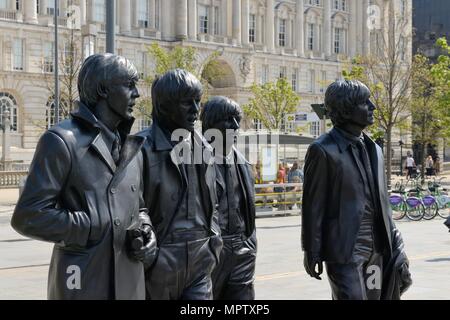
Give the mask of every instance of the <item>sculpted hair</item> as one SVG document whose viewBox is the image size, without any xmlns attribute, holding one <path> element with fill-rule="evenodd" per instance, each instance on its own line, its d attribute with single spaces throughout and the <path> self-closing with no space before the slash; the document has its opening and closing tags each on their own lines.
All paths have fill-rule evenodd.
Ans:
<svg viewBox="0 0 450 320">
<path fill-rule="evenodd" d="M 194 75 L 187 71 L 182 69 L 176 69 L 169 71 L 160 77 L 157 77 L 153 82 L 151 90 L 153 111 L 152 112 L 152 117 L 158 119 L 167 111 L 167 107 L 173 104 L 178 104 L 183 98 L 190 97 L 197 97 L 201 98 L 203 94 L 203 87 L 201 83 Z"/>
<path fill-rule="evenodd" d="M 139 78 L 136 67 L 127 59 L 121 56 L 108 53 L 103 54 L 95 54 L 88 57 L 84 62 L 80 70 L 78 78 L 78 89 L 81 103 L 82 102 L 93 109 L 99 100 L 98 89 L 107 87 L 113 83 L 122 80 L 122 77 L 127 77 L 131 80 L 137 82 Z"/>
<path fill-rule="evenodd" d="M 203 132 L 211 128 L 215 128 L 215 124 L 226 119 L 231 116 L 237 117 L 238 123 L 242 117 L 242 110 L 238 103 L 226 97 L 222 96 L 215 96 L 210 99 L 203 107 L 200 118 L 202 122 L 202 128 Z"/>
<path fill-rule="evenodd" d="M 346 80 L 344 81 L 340 80 L 331 84 L 327 89 L 325 95 L 325 106 L 328 114 L 334 125 L 342 124 L 346 122 L 344 116 L 352 113 L 356 106 L 367 101 L 370 96 L 370 91 L 365 84 L 356 80 L 350 81 Z"/>
</svg>

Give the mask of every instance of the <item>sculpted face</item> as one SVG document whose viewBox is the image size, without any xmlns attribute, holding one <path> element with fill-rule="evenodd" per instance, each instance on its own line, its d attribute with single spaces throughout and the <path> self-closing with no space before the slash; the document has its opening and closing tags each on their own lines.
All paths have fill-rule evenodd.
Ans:
<svg viewBox="0 0 450 320">
<path fill-rule="evenodd" d="M 197 121 L 199 115 L 200 107 L 201 95 L 192 95 L 184 97 L 177 103 L 167 106 L 166 105 L 167 111 L 165 112 L 165 116 L 170 123 L 173 128 L 181 129 L 185 129 L 189 131 L 193 131 L 194 129 L 195 121 Z"/>
<path fill-rule="evenodd" d="M 107 99 L 107 104 L 112 111 L 116 114 L 120 116 L 124 120 L 128 120 L 132 118 L 132 114 L 136 99 L 140 97 L 137 87 L 136 88 L 137 79 L 130 79 L 129 76 L 124 73 L 111 83 L 108 88 Z"/>
<path fill-rule="evenodd" d="M 376 107 L 369 98 L 366 101 L 356 106 L 352 113 L 349 116 L 349 121 L 354 124 L 360 127 L 364 128 L 374 123 L 374 111 Z"/>
</svg>

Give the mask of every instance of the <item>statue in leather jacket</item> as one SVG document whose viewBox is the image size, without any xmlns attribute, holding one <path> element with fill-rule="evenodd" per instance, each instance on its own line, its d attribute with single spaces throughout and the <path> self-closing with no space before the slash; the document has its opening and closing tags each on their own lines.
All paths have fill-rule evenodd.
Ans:
<svg viewBox="0 0 450 320">
<path fill-rule="evenodd" d="M 39 141 L 23 192 L 18 201 L 11 223 L 14 229 L 27 237 L 55 243 L 50 264 L 48 282 L 48 299 L 145 299 L 144 266 L 152 264 L 156 251 L 156 241 L 142 196 L 143 184 L 142 178 L 143 160 L 140 151 L 145 138 L 129 135 L 134 119 L 132 115 L 133 107 L 139 95 L 136 85 L 138 81 L 138 71 L 126 58 L 110 54 L 96 54 L 86 59 L 79 73 L 78 85 L 80 100 L 70 118 L 57 124 L 44 133 Z M 138 229 L 143 226 L 149 231 L 146 243 L 132 250 L 127 241 L 127 229 L 134 225 Z"/>
</svg>

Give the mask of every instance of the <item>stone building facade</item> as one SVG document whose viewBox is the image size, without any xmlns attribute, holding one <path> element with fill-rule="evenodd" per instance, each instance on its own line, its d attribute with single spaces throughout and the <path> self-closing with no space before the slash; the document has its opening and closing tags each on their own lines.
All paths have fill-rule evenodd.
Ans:
<svg viewBox="0 0 450 320">
<path fill-rule="evenodd" d="M 145 75 L 153 65 L 146 53 L 146 47 L 154 41 L 167 48 L 178 45 L 198 48 L 199 60 L 205 59 L 214 50 L 221 50 L 219 59 L 226 72 L 224 77 L 213 82 L 210 94 L 219 94 L 228 96 L 243 104 L 250 98 L 248 87 L 252 84 L 272 81 L 281 76 L 285 76 L 302 98 L 297 110 L 296 122 L 286 122 L 287 129 L 295 131 L 297 127 L 305 127 L 308 135 L 317 136 L 322 132 L 319 120 L 312 111 L 310 104 L 322 102 L 325 89 L 330 82 L 339 79 L 348 59 L 360 54 L 367 54 L 376 49 L 371 46 L 378 32 L 386 32 L 388 9 L 397 12 L 411 12 L 411 0 L 298 0 L 294 1 L 251 0 L 116 0 L 117 24 L 116 48 L 118 53 L 131 59 Z M 13 146 L 23 149 L 33 149 L 46 126 L 52 124 L 51 109 L 51 97 L 46 82 L 53 70 L 54 27 L 53 20 L 54 9 L 53 0 L 0 0 L 0 108 L 10 108 L 13 120 Z M 74 27 L 75 36 L 81 47 L 83 56 L 105 51 L 105 0 L 60 0 L 59 17 L 58 22 L 61 38 L 59 47 L 64 50 L 65 38 Z M 405 43 L 405 52 L 409 55 L 411 43 L 409 37 Z M 138 121 L 135 130 L 141 129 L 146 121 Z M 259 123 L 247 122 L 249 127 L 259 128 Z"/>
</svg>

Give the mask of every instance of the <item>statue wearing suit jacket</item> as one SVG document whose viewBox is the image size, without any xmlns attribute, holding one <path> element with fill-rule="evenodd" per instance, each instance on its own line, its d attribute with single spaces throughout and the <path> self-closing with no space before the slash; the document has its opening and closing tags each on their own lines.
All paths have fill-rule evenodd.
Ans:
<svg viewBox="0 0 450 320">
<path fill-rule="evenodd" d="M 239 128 L 242 115 L 241 107 L 231 99 L 219 96 L 211 98 L 204 106 L 201 116 L 203 133 L 208 140 L 214 136 L 214 146 L 216 146 L 216 171 L 218 185 L 219 219 L 224 247 L 221 252 L 219 264 L 212 273 L 214 299 L 231 300 L 253 300 L 255 296 L 253 283 L 254 279 L 257 246 L 255 224 L 255 207 L 254 180 L 251 166 L 234 146 L 235 139 Z"/>
<path fill-rule="evenodd" d="M 410 285 L 409 263 L 404 250 L 403 241 L 393 222 L 389 205 L 382 150 L 362 131 L 373 123 L 375 106 L 370 100 L 370 90 L 359 81 L 337 81 L 329 86 L 325 95 L 325 106 L 334 126 L 330 132 L 323 135 L 310 146 L 307 152 L 304 169 L 304 189 L 302 209 L 302 246 L 305 254 L 304 265 L 308 274 L 319 279 L 322 272 L 322 263 L 325 262 L 333 299 L 356 299 L 360 300 L 393 299 L 398 298 Z"/>
</svg>

